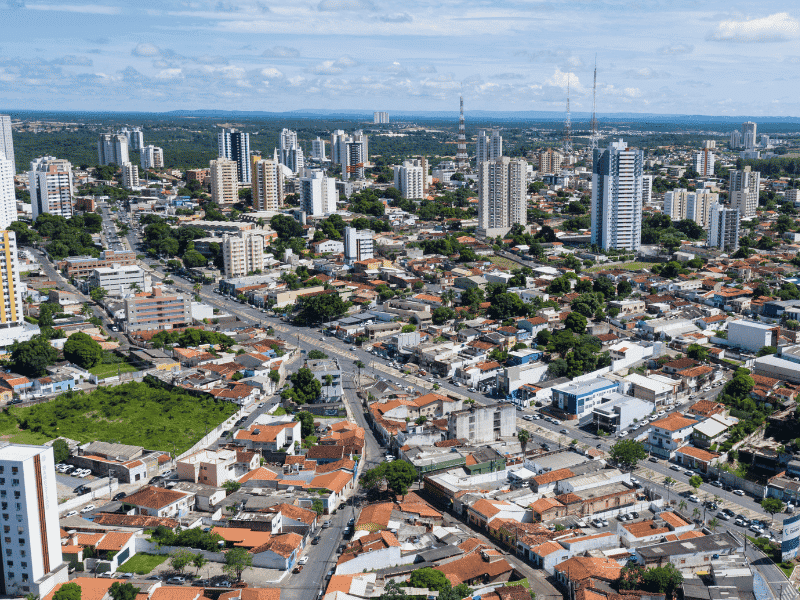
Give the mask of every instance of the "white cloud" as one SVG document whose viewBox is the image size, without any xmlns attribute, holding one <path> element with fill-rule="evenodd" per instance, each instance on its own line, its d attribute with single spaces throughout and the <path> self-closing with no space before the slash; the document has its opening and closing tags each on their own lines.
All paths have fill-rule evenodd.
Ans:
<svg viewBox="0 0 800 600">
<path fill-rule="evenodd" d="M 314 73 L 321 74 L 337 74 L 342 72 L 347 68 L 355 66 L 359 64 L 349 56 L 343 56 L 335 61 L 329 60 L 324 61 L 312 69 Z"/>
<path fill-rule="evenodd" d="M 800 22 L 785 12 L 773 14 L 765 17 L 740 21 L 732 20 L 726 20 L 719 23 L 714 31 L 710 32 L 707 36 L 707 40 L 747 43 L 781 42 L 791 40 L 800 36 Z"/>
<path fill-rule="evenodd" d="M 283 46 L 275 46 L 266 50 L 262 53 L 262 57 L 287 58 L 294 58 L 300 56 L 300 52 L 295 48 Z"/>
<path fill-rule="evenodd" d="M 161 55 L 161 50 L 154 45 L 147 43 L 139 43 L 131 52 L 134 56 L 145 57 L 152 57 Z"/>
<path fill-rule="evenodd" d="M 676 44 L 660 47 L 657 51 L 658 53 L 666 55 L 676 55 L 689 54 L 694 50 L 694 46 L 690 44 Z"/>
<path fill-rule="evenodd" d="M 322 0 L 318 6 L 318 10 L 323 11 L 363 11 L 365 10 L 372 11 L 376 10 L 374 4 L 368 0 Z"/>
<path fill-rule="evenodd" d="M 78 66 L 89 67 L 93 66 L 93 60 L 87 57 L 71 55 L 67 55 L 51 61 L 51 64 L 55 65 L 70 66 Z"/>
<path fill-rule="evenodd" d="M 624 95 L 631 98 L 635 98 L 641 96 L 641 92 L 638 88 L 628 87 L 623 89 Z"/>
<path fill-rule="evenodd" d="M 268 67 L 261 70 L 260 75 L 268 79 L 279 79 L 284 77 L 284 75 L 281 71 L 277 69 L 272 67 Z"/>
<path fill-rule="evenodd" d="M 182 69 L 178 68 L 171 68 L 169 69 L 165 69 L 156 74 L 155 77 L 159 79 L 176 79 L 182 77 Z"/>
<path fill-rule="evenodd" d="M 639 79 L 662 79 L 671 77 L 670 73 L 666 72 L 653 70 L 648 67 L 644 67 L 639 69 L 633 69 L 625 71 L 624 76 L 628 78 Z"/>
<path fill-rule="evenodd" d="M 24 7 L 28 9 L 52 12 L 68 12 L 90 14 L 116 15 L 121 13 L 121 8 L 112 6 L 92 5 L 70 5 L 66 4 L 50 5 L 31 4 Z"/>
<path fill-rule="evenodd" d="M 554 75 L 545 81 L 546 84 L 552 86 L 566 89 L 568 85 L 572 89 L 579 91 L 582 89 L 579 79 L 574 73 L 568 72 L 563 72 L 557 67 L 555 70 Z"/>
</svg>

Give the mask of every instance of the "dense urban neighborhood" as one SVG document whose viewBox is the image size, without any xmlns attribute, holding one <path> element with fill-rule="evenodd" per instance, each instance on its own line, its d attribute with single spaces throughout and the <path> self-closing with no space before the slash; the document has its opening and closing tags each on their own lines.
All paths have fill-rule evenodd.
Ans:
<svg viewBox="0 0 800 600">
<path fill-rule="evenodd" d="M 752 121 L 732 131 L 703 131 L 657 144 L 654 133 L 594 129 L 584 143 L 566 144 L 558 131 L 520 127 L 467 129 L 463 108 L 457 130 L 389 120 L 389 114 L 313 137 L 282 127 L 274 149 L 239 123 L 213 123 L 218 149 L 210 163 L 170 166 L 170 149 L 144 143 L 149 129 L 129 125 L 96 131 L 96 166 L 43 154 L 25 164 L 14 158 L 12 137 L 31 132 L 32 122 L 0 117 L 0 238 L 4 305 L 0 311 L 3 370 L 0 374 L 0 499 L 6 564 L 0 582 L 6 596 L 45 600 L 404 600 L 437 598 L 446 600 L 795 599 L 800 581 L 800 407 L 800 181 L 796 175 L 800 134 L 757 135 Z M 437 140 L 446 131 L 450 152 L 391 152 L 395 136 Z M 517 140 L 505 154 L 503 135 Z M 37 123 L 64 132 L 69 125 Z"/>
</svg>

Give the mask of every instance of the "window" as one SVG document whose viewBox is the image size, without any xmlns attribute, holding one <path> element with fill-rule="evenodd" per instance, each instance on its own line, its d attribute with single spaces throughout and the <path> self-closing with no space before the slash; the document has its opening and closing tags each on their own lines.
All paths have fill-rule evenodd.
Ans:
<svg viewBox="0 0 800 600">
<path fill-rule="evenodd" d="M 19 499 L 21 495 L 19 491 L 14 491 L 14 495 L 15 499 Z M 3 491 L 3 495 L 5 495 L 5 491 Z"/>
<path fill-rule="evenodd" d="M 12 474 L 17 474 L 19 470 L 18 467 L 12 467 L 11 472 L 12 470 Z"/>
</svg>

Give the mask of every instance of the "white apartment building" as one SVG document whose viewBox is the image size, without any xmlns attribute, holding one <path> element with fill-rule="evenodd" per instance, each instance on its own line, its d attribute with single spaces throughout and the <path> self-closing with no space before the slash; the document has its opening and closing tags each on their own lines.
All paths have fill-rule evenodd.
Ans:
<svg viewBox="0 0 800 600">
<path fill-rule="evenodd" d="M 3 555 L 2 587 L 4 595 L 21 597 L 29 594 L 44 598 L 57 584 L 68 582 L 68 567 L 62 556 L 54 457 L 52 447 L 12 444 L 0 441 L 0 500 L 3 516 L 3 535 L 0 539 L 0 549 Z"/>
<path fill-rule="evenodd" d="M 94 269 L 88 279 L 86 286 L 89 290 L 100 287 L 106 290 L 109 296 L 122 297 L 137 291 L 150 292 L 150 281 L 144 270 L 135 265 L 120 265 L 116 264 L 111 267 L 102 267 Z"/>
<path fill-rule="evenodd" d="M 336 179 L 326 176 L 324 172 L 320 170 L 316 170 L 304 169 L 304 176 L 300 178 L 300 196 L 301 204 L 308 216 L 322 216 L 331 214 L 336 211 L 336 202 L 337 198 L 336 185 Z"/>
<path fill-rule="evenodd" d="M 347 135 L 345 131 L 341 130 L 335 130 L 331 135 L 331 160 L 333 164 L 341 165 L 343 161 L 344 149 L 344 145 L 347 139 Z"/>
<path fill-rule="evenodd" d="M 314 140 L 312 140 L 311 158 L 317 161 L 322 162 L 326 161 L 326 141 L 318 137 Z"/>
<path fill-rule="evenodd" d="M 516 407 L 510 403 L 487 405 L 471 405 L 470 408 L 451 412 L 448 416 L 448 439 L 464 439 L 473 444 L 482 444 L 494 442 L 500 439 L 513 436 L 516 432 Z"/>
<path fill-rule="evenodd" d="M 393 167 L 394 175 L 394 187 L 399 190 L 403 198 L 414 200 L 420 200 L 424 198 L 424 180 L 427 174 L 423 172 L 422 161 L 418 160 L 404 161 L 402 165 Z"/>
<path fill-rule="evenodd" d="M 0 115 L 0 154 L 4 154 L 5 158 L 11 161 L 13 171 L 16 175 L 15 157 L 13 142 L 11 120 L 8 115 Z"/>
<path fill-rule="evenodd" d="M 643 204 L 645 205 L 649 204 L 652 200 L 652 191 L 653 175 L 642 175 L 642 196 Z"/>
<path fill-rule="evenodd" d="M 71 165 L 68 161 L 50 156 L 45 156 L 31 162 L 31 169 L 28 174 L 33 220 L 37 218 L 39 214 L 46 213 L 71 218 L 73 214 L 73 178 Z"/>
<path fill-rule="evenodd" d="M 225 276 L 226 279 L 241 277 L 264 269 L 264 258 L 265 238 L 264 233 L 258 230 L 241 231 L 237 234 L 224 235 L 222 246 Z"/>
<path fill-rule="evenodd" d="M 103 165 L 113 164 L 120 165 L 124 163 L 130 162 L 129 156 L 128 139 L 125 134 L 100 134 L 97 145 L 98 151 L 98 164 Z"/>
<path fill-rule="evenodd" d="M 255 210 L 262 211 L 278 210 L 284 204 L 284 178 L 283 169 L 279 161 L 263 159 L 259 156 L 251 156 L 251 193 Z"/>
<path fill-rule="evenodd" d="M 370 259 L 374 257 L 374 253 L 373 240 L 374 232 L 370 230 L 358 230 L 348 226 L 344 232 L 344 247 L 345 259 L 349 264 L 357 261 Z"/>
<path fill-rule="evenodd" d="M 710 214 L 709 233 L 707 243 L 708 247 L 713 247 L 734 252 L 739 246 L 740 213 L 738 209 L 726 207 L 718 202 L 714 202 L 711 206 Z"/>
<path fill-rule="evenodd" d="M 555 174 L 560 172 L 564 159 L 564 155 L 556 150 L 549 148 L 548 149 L 539 153 L 539 170 L 540 174 Z"/>
<path fill-rule="evenodd" d="M 373 120 L 374 124 L 387 124 L 390 122 L 389 115 L 388 111 L 374 111 L 373 116 Z"/>
<path fill-rule="evenodd" d="M 591 223 L 592 227 L 591 242 L 604 250 L 614 248 L 619 249 L 638 250 L 641 246 L 643 151 L 628 148 L 627 144 L 621 139 L 617 142 L 612 142 L 604 149 L 594 149 L 593 161 L 592 198 Z"/>
<path fill-rule="evenodd" d="M 304 156 L 303 151 L 299 144 L 296 132 L 288 129 L 284 128 L 279 137 L 279 161 L 288 168 L 295 174 L 300 173 L 304 167 Z"/>
<path fill-rule="evenodd" d="M 222 128 L 218 134 L 218 157 L 228 159 L 234 161 L 237 167 L 237 180 L 241 182 L 250 181 L 251 177 L 250 168 L 250 153 L 249 134 L 232 129 L 228 129 Z"/>
<path fill-rule="evenodd" d="M 513 159 L 502 156 L 499 160 L 482 162 L 479 166 L 478 175 L 479 202 L 478 207 L 478 230 L 480 235 L 493 236 L 505 234 L 515 224 L 527 225 L 527 162 L 523 159 Z"/>
<path fill-rule="evenodd" d="M 483 162 L 493 160 L 497 160 L 501 158 L 503 154 L 503 139 L 498 130 L 481 130 L 478 134 L 476 146 L 476 166 Z"/>
<path fill-rule="evenodd" d="M 344 180 L 355 179 L 364 179 L 365 175 L 365 166 L 368 161 L 368 147 L 367 136 L 358 130 L 354 136 L 346 141 L 344 145 L 344 153 L 342 167 L 342 177 Z"/>
<path fill-rule="evenodd" d="M 11 160 L 6 158 L 1 148 L 0 151 L 0 230 L 7 229 L 9 225 L 17 219 L 16 201 L 14 183 L 15 168 Z"/>
<path fill-rule="evenodd" d="M 694 169 L 702 177 L 710 177 L 714 175 L 715 156 L 712 151 L 714 142 L 712 141 L 706 141 L 703 148 L 700 152 L 694 155 Z"/>
<path fill-rule="evenodd" d="M 124 128 L 119 131 L 120 134 L 124 134 L 127 138 L 129 150 L 132 152 L 139 152 L 144 146 L 143 132 L 140 127 L 134 127 L 130 129 Z"/>
<path fill-rule="evenodd" d="M 16 341 L 28 341 L 35 335 L 39 333 L 39 328 L 24 321 L 23 314 L 22 289 L 15 232 L 4 230 L 0 232 L 0 280 L 2 284 L 2 304 L 0 304 L 0 350 L 5 350 Z"/>
<path fill-rule="evenodd" d="M 177 326 L 183 326 L 192 324 L 191 307 L 191 298 L 184 294 L 168 295 L 163 294 L 161 287 L 156 286 L 151 296 L 131 296 L 125 299 L 125 329 L 129 332 L 171 329 Z"/>
<path fill-rule="evenodd" d="M 689 192 L 685 189 L 677 188 L 673 190 L 666 192 L 664 198 L 664 206 L 663 211 L 665 215 L 669 216 L 672 221 L 679 221 L 687 218 L 687 210 L 688 198 Z"/>
<path fill-rule="evenodd" d="M 699 225 L 707 230 L 710 228 L 710 217 L 712 204 L 719 201 L 719 194 L 711 192 L 710 188 L 700 188 L 687 196 L 687 218 L 694 220 Z"/>
<path fill-rule="evenodd" d="M 164 168 L 164 157 L 162 148 L 151 145 L 143 146 L 140 151 L 140 164 L 142 168 L 146 170 L 155 169 L 160 169 Z"/>
<path fill-rule="evenodd" d="M 779 326 L 770 324 L 743 320 L 736 320 L 728 323 L 728 339 L 729 345 L 755 353 L 764 347 L 778 347 L 778 340 Z"/>
<path fill-rule="evenodd" d="M 738 130 L 731 131 L 729 144 L 731 149 L 738 149 L 742 147 L 742 133 Z"/>
<path fill-rule="evenodd" d="M 745 149 L 752 149 L 757 147 L 757 124 L 753 122 L 744 122 L 742 125 L 742 144 Z"/>
<path fill-rule="evenodd" d="M 741 170 L 731 169 L 729 175 L 729 203 L 732 208 L 739 210 L 740 218 L 746 220 L 755 217 L 759 199 L 760 177 L 760 172 L 752 171 L 750 166 L 748 165 Z"/>
<path fill-rule="evenodd" d="M 121 165 L 122 179 L 122 186 L 129 189 L 134 188 L 138 188 L 140 185 L 139 178 L 138 165 L 128 162 Z"/>
<path fill-rule="evenodd" d="M 212 201 L 220 205 L 234 203 L 239 201 L 238 192 L 238 166 L 236 162 L 232 160 L 224 158 L 220 158 L 210 161 L 210 174 Z"/>
</svg>

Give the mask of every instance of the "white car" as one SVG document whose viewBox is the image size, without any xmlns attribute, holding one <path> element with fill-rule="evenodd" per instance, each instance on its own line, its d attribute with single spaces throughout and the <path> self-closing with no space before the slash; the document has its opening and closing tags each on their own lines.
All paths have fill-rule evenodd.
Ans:
<svg viewBox="0 0 800 600">
<path fill-rule="evenodd" d="M 72 510 L 74 511 L 70 511 L 64 516 L 67 517 L 71 517 L 79 514 L 78 511 L 76 511 Z"/>
<path fill-rule="evenodd" d="M 739 489 L 735 489 L 737 490 L 733 490 L 733 494 L 734 494 L 738 496 L 744 496 L 746 495 L 744 491 Z"/>
<path fill-rule="evenodd" d="M 95 505 L 91 504 L 88 505 L 81 509 L 81 514 L 84 514 L 89 512 L 95 509 L 96 508 Z"/>
<path fill-rule="evenodd" d="M 700 499 L 695 495 L 690 495 L 688 498 L 689 501 L 695 503 L 699 503 L 700 501 Z"/>
<path fill-rule="evenodd" d="M 308 557 L 306 556 L 304 556 L 300 558 L 297 563 L 299 565 L 305 565 L 308 561 Z"/>
</svg>

